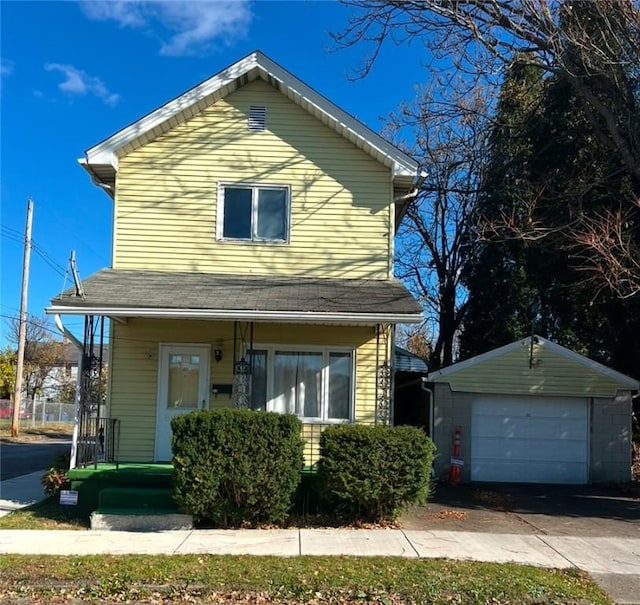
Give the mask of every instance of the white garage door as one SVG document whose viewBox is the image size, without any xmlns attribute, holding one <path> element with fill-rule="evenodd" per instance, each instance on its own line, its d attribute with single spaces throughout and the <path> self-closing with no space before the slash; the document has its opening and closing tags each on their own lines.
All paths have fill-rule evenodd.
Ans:
<svg viewBox="0 0 640 605">
<path fill-rule="evenodd" d="M 472 406 L 471 480 L 476 481 L 543 483 L 566 483 L 583 484 L 587 482 L 588 418 L 588 407 L 586 399 L 535 397 L 484 396 L 473 399 Z"/>
</svg>

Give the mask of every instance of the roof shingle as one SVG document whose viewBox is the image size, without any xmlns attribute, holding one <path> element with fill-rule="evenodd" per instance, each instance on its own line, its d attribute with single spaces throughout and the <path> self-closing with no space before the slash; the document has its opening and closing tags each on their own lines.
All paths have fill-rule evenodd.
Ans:
<svg viewBox="0 0 640 605">
<path fill-rule="evenodd" d="M 78 297 L 72 287 L 52 300 L 52 305 L 86 309 L 111 307 L 135 309 L 177 309 L 232 311 L 336 313 L 361 314 L 372 313 L 393 315 L 402 314 L 421 314 L 421 308 L 405 287 L 397 280 L 365 280 L 220 274 L 103 269 L 84 281 L 85 298 Z"/>
</svg>

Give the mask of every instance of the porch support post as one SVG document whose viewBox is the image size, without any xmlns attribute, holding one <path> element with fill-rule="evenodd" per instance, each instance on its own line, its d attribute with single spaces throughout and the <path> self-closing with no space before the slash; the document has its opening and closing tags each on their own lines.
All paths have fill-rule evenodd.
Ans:
<svg viewBox="0 0 640 605">
<path fill-rule="evenodd" d="M 375 391 L 376 403 L 376 414 L 375 423 L 389 426 L 391 422 L 391 396 L 392 374 L 392 367 L 389 361 L 389 338 L 388 327 L 384 327 L 379 324 L 377 326 L 376 351 L 376 387 Z M 380 356 L 380 349 L 381 343 L 384 348 L 384 354 Z"/>
</svg>

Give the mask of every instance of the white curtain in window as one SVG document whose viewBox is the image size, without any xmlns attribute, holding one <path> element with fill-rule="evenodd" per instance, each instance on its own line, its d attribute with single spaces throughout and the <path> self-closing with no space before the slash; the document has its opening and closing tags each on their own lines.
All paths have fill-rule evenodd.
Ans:
<svg viewBox="0 0 640 605">
<path fill-rule="evenodd" d="M 352 362 L 350 353 L 330 353 L 329 358 L 329 387 L 328 418 L 333 419 L 348 420 L 350 416 L 352 384 Z"/>
<path fill-rule="evenodd" d="M 287 352 L 276 351 L 274 357 L 274 387 L 273 410 L 280 413 L 294 413 L 307 418 L 320 418 L 322 383 L 322 353 Z"/>
</svg>

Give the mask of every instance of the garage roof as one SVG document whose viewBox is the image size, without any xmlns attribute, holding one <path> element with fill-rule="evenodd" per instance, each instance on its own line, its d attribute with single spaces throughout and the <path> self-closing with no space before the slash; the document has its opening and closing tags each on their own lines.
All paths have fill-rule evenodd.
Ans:
<svg viewBox="0 0 640 605">
<path fill-rule="evenodd" d="M 500 347 L 437 371 L 428 374 L 427 379 L 432 382 L 448 383 L 453 391 L 504 394 L 530 394 L 572 396 L 594 396 L 613 397 L 618 389 L 635 390 L 640 389 L 640 382 L 542 337 L 534 335 L 532 348 L 530 337 Z"/>
</svg>

